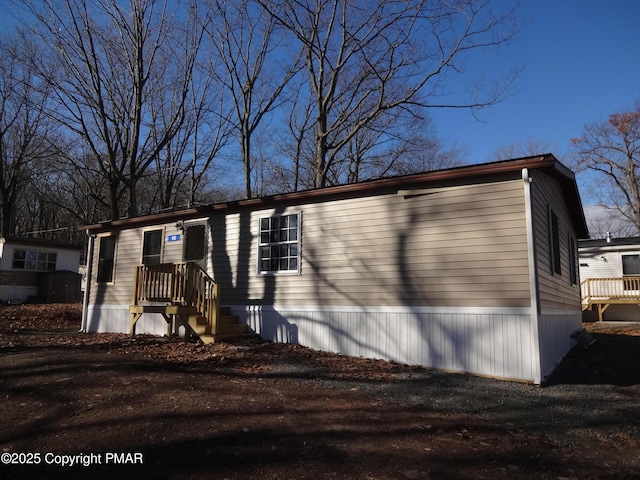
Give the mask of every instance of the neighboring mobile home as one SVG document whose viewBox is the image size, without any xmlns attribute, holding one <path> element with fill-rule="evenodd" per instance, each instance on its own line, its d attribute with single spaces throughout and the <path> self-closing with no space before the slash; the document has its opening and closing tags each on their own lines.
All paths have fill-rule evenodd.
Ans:
<svg viewBox="0 0 640 480">
<path fill-rule="evenodd" d="M 640 237 L 618 238 L 607 237 L 606 239 L 579 240 L 579 269 L 582 285 L 583 320 L 588 321 L 600 320 L 629 321 L 640 321 Z"/>
<path fill-rule="evenodd" d="M 37 239 L 0 238 L 0 300 L 4 303 L 21 303 L 29 301 L 41 301 L 67 303 L 81 301 L 80 284 L 80 277 L 78 273 L 81 250 L 79 246 Z"/>
<path fill-rule="evenodd" d="M 576 239 L 589 237 L 574 175 L 550 154 L 538 156 L 200 207 L 183 211 L 119 220 L 83 227 L 90 235 L 88 285 L 83 326 L 86 331 L 128 332 L 133 323 L 141 333 L 164 334 L 167 323 L 176 319 L 200 332 L 207 341 L 215 338 L 220 318 L 231 312 L 266 340 L 301 344 L 316 349 L 537 383 L 543 382 L 573 345 L 572 334 L 582 327 Z M 185 294 L 185 285 L 202 285 L 202 274 L 192 272 L 197 263 L 216 282 L 221 291 L 197 289 L 198 295 Z M 197 296 L 201 305 L 197 319 L 190 320 L 195 308 L 189 307 Z M 215 312 L 220 304 L 229 309 L 217 317 Z M 213 310 L 203 299 L 216 297 Z M 203 327 L 205 317 L 216 325 Z"/>
</svg>

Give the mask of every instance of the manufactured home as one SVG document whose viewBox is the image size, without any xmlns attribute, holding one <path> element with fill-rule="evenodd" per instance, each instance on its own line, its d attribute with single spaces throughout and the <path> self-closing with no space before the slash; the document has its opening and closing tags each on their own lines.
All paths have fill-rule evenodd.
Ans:
<svg viewBox="0 0 640 480">
<path fill-rule="evenodd" d="M 78 272 L 81 253 L 80 246 L 38 239 L 24 238 L 0 238 L 0 302 L 5 303 L 23 303 L 28 301 L 70 303 L 81 301 L 80 276 Z"/>
<path fill-rule="evenodd" d="M 614 238 L 608 236 L 604 239 L 582 240 L 578 242 L 579 250 L 579 269 L 581 280 L 583 317 L 583 321 L 640 321 L 640 237 Z"/>
<path fill-rule="evenodd" d="M 535 383 L 543 382 L 574 344 L 572 335 L 582 327 L 576 240 L 589 237 L 574 175 L 551 154 L 537 156 L 211 205 L 187 210 L 105 222 L 83 227 L 89 235 L 87 284 L 82 329 L 92 332 L 171 333 L 181 326 L 207 343 L 247 329 L 270 341 L 295 343 L 326 351 Z"/>
</svg>

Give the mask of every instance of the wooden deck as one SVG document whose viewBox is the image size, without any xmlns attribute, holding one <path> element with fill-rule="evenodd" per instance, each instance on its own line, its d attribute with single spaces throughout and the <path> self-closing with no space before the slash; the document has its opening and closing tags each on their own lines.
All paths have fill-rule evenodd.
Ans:
<svg viewBox="0 0 640 480">
<path fill-rule="evenodd" d="M 179 263 L 152 265 L 138 265 L 135 270 L 133 298 L 129 308 L 130 316 L 130 336 L 135 336 L 136 323 L 144 313 L 161 314 L 167 323 L 167 335 L 171 336 L 173 327 L 184 326 L 187 340 L 194 333 L 205 343 L 211 343 L 221 339 L 248 333 L 248 326 L 238 323 L 238 318 L 225 309 L 220 307 L 219 285 L 196 264 L 192 262 Z"/>
<path fill-rule="evenodd" d="M 597 308 L 599 321 L 602 321 L 604 312 L 612 305 L 636 305 L 640 308 L 640 277 L 632 276 L 627 277 L 607 278 L 592 278 L 584 280 L 581 284 L 582 302 L 582 310 Z"/>
</svg>

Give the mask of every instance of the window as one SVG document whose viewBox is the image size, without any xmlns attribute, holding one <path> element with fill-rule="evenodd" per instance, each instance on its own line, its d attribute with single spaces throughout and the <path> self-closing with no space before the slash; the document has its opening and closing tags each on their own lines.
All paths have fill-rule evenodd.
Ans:
<svg viewBox="0 0 640 480">
<path fill-rule="evenodd" d="M 549 216 L 549 228 L 550 236 L 549 240 L 550 244 L 551 264 L 551 269 L 553 273 L 561 274 L 560 240 L 558 218 L 556 214 L 549 208 L 548 212 Z"/>
<path fill-rule="evenodd" d="M 115 235 L 100 237 L 100 243 L 98 260 L 97 281 L 100 283 L 112 282 L 113 280 L 114 263 L 115 253 L 116 239 Z"/>
<path fill-rule="evenodd" d="M 57 253 L 15 249 L 13 256 L 13 263 L 12 265 L 14 269 L 19 269 L 41 271 L 54 271 L 56 268 Z"/>
<path fill-rule="evenodd" d="M 623 276 L 640 276 L 640 254 L 636 254 L 634 255 L 622 255 Z"/>
<path fill-rule="evenodd" d="M 163 233 L 163 229 L 158 230 L 144 231 L 142 264 L 146 265 L 156 265 L 161 263 L 161 256 Z"/>
<path fill-rule="evenodd" d="M 260 219 L 259 249 L 259 264 L 258 268 L 260 273 L 282 272 L 298 272 L 300 265 L 300 218 L 299 214 L 291 214 Z"/>
<path fill-rule="evenodd" d="M 640 254 L 634 254 L 632 255 L 621 255 L 622 260 L 623 276 L 631 276 L 640 277 Z M 624 281 L 624 290 L 638 290 L 638 281 L 636 281 L 629 279 Z"/>
<path fill-rule="evenodd" d="M 571 236 L 569 236 L 568 241 L 569 272 L 571 285 L 576 285 L 578 282 L 578 274 L 576 264 L 576 243 L 575 239 Z"/>
</svg>

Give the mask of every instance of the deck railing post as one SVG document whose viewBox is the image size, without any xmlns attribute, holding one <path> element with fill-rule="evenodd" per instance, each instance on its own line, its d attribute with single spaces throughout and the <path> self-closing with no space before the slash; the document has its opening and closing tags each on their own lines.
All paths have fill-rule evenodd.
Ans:
<svg viewBox="0 0 640 480">
<path fill-rule="evenodd" d="M 583 310 L 591 309 L 596 305 L 598 312 L 598 319 L 602 322 L 604 312 L 612 305 L 636 305 L 640 306 L 640 276 L 624 276 L 622 277 L 600 278 L 593 278 L 587 279 L 581 283 L 581 301 Z"/>
<path fill-rule="evenodd" d="M 218 332 L 217 324 L 219 307 L 219 285 L 203 270 L 196 264 L 192 262 L 182 262 L 171 264 L 145 265 L 135 266 L 134 273 L 133 291 L 131 307 L 135 307 L 144 302 L 167 302 L 175 305 L 180 304 L 186 307 L 191 307 L 207 320 L 211 333 L 215 336 Z M 135 323 L 142 313 L 136 308 L 131 308 L 131 328 L 132 336 L 135 332 Z M 149 307 L 157 308 L 157 304 Z"/>
</svg>

